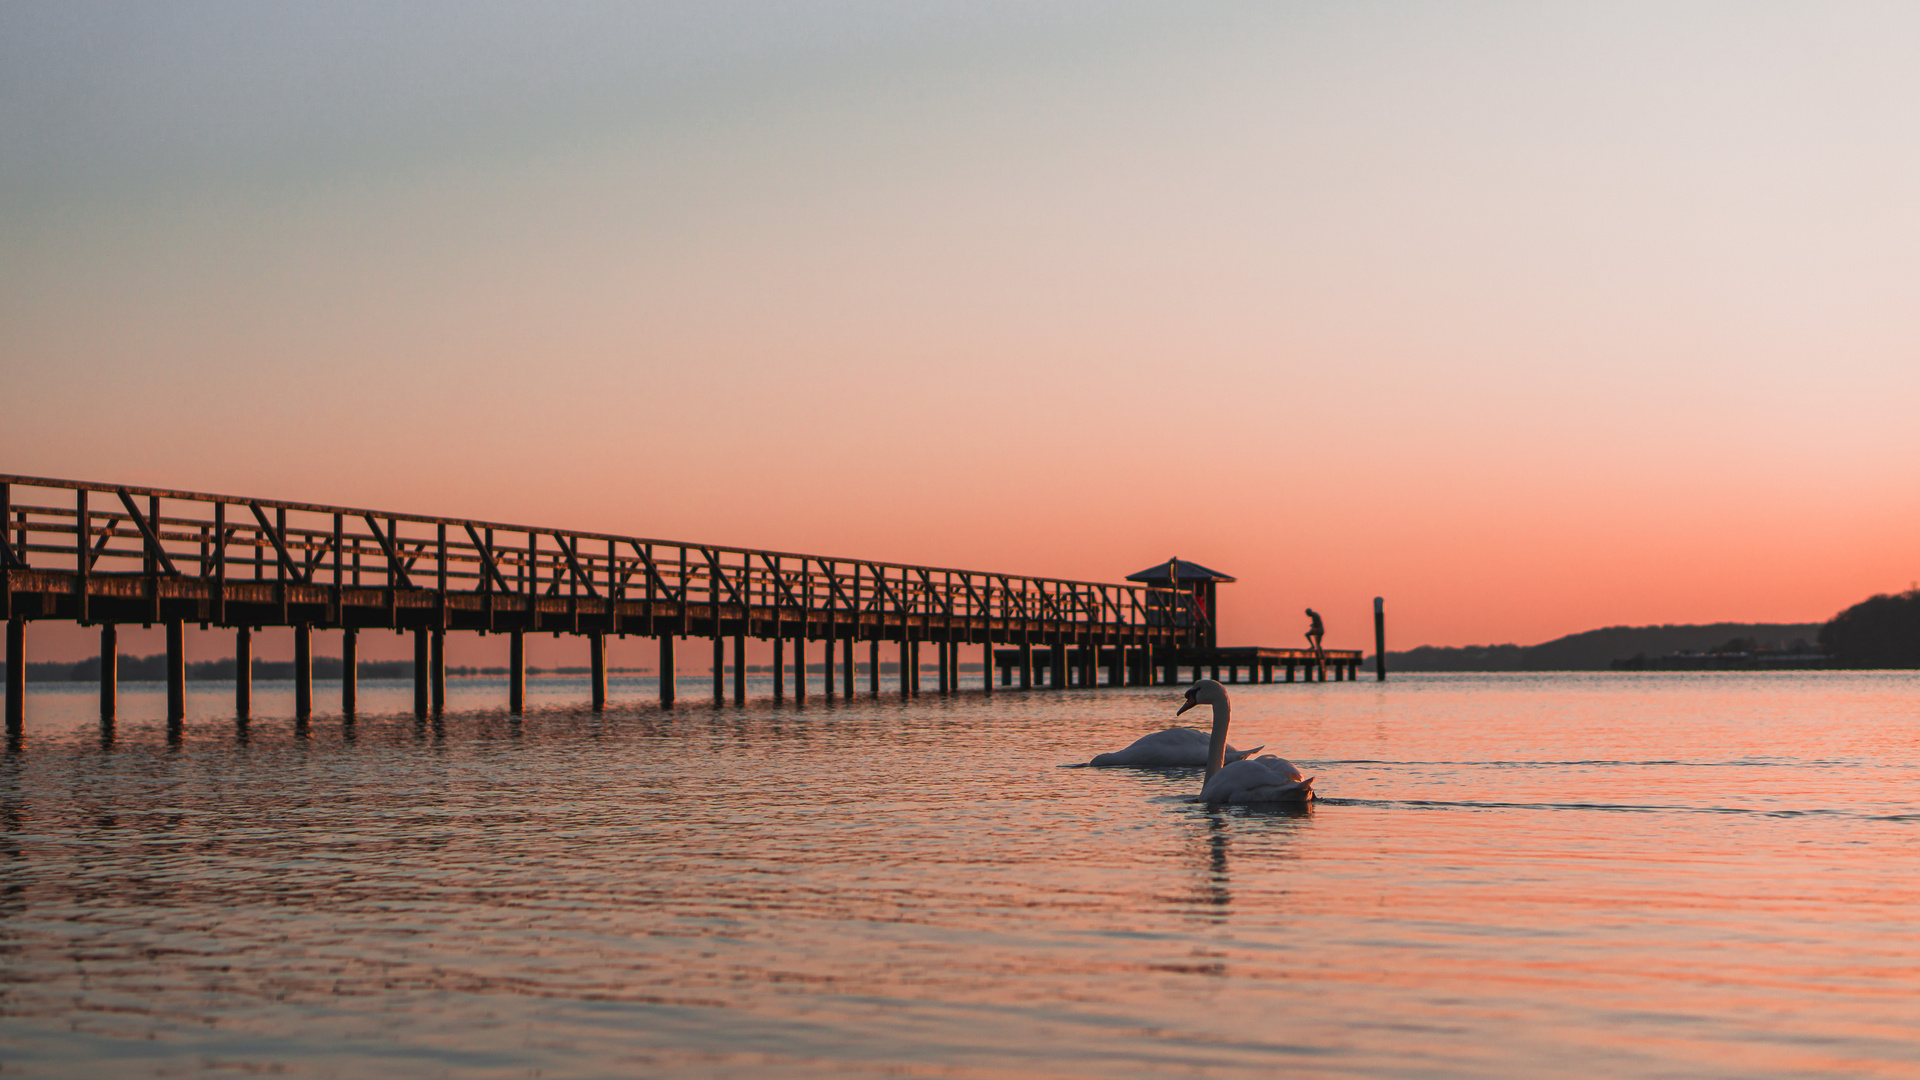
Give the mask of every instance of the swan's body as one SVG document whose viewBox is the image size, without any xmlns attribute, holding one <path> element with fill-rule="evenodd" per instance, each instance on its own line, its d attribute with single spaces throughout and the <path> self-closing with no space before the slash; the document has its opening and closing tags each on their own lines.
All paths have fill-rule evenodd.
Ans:
<svg viewBox="0 0 1920 1080">
<path fill-rule="evenodd" d="M 1205 781 L 1197 801 L 1211 803 L 1304 803 L 1313 799 L 1312 780 L 1286 760 L 1273 755 L 1264 755 L 1256 759 L 1228 761 L 1226 740 L 1230 723 L 1230 702 L 1224 687 L 1214 680 L 1204 678 L 1189 689 L 1179 714 L 1201 704 L 1212 705 L 1215 719 L 1210 736 Z"/>
<path fill-rule="evenodd" d="M 1123 750 L 1097 755 L 1088 763 L 1093 766 L 1106 766 L 1146 768 L 1207 765 L 1209 749 L 1209 734 L 1191 728 L 1175 727 L 1142 737 Z M 1229 746 L 1225 750 L 1226 761 L 1238 761 L 1257 752 L 1264 747 L 1255 747 L 1246 751 L 1238 751 Z"/>
<path fill-rule="evenodd" d="M 1312 799 L 1312 779 L 1304 776 L 1292 763 L 1273 755 L 1264 755 L 1258 758 L 1229 762 L 1205 781 L 1198 800 L 1212 804 L 1275 803 L 1298 803 Z"/>
</svg>

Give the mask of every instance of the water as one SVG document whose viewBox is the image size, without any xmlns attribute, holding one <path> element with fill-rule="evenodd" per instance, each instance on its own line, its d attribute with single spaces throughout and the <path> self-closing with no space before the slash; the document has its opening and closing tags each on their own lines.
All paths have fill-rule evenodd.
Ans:
<svg viewBox="0 0 1920 1080">
<path fill-rule="evenodd" d="M 220 715 L 225 687 L 195 693 L 187 726 L 170 741 L 156 688 L 130 688 L 110 740 L 97 728 L 91 687 L 35 689 L 25 744 L 0 765 L 0 1074 L 42 1076 L 245 1074 L 507 1077 L 720 1076 L 1847 1076 L 1920 1074 L 1920 874 L 1920 676 L 1884 672 L 1406 677 L 1391 683 L 1235 686 L 1235 743 L 1265 742 L 1317 775 L 1324 801 L 1309 814 L 1188 805 L 1198 774 L 1057 768 L 1166 725 L 1180 697 L 1168 688 L 732 708 L 647 706 L 651 683 L 614 685 L 632 704 L 593 716 L 579 680 L 536 681 L 537 709 L 519 723 L 497 710 L 502 682 L 458 681 L 445 719 L 415 722 L 407 683 L 363 686 L 375 714 L 293 730 L 285 688 L 260 687 L 267 718 L 241 732 Z"/>
</svg>

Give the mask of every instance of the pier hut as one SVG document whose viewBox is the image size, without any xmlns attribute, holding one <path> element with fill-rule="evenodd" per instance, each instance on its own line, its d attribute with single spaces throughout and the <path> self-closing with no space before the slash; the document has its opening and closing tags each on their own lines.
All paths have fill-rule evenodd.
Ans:
<svg viewBox="0 0 1920 1080">
<path fill-rule="evenodd" d="M 1216 616 L 1217 584 L 1236 582 L 1234 577 L 1176 557 L 1163 563 L 1127 576 L 1126 580 L 1145 584 L 1153 588 L 1174 589 L 1189 593 L 1195 598 L 1194 609 L 1197 620 L 1197 646 L 1211 650 L 1217 646 Z"/>
</svg>

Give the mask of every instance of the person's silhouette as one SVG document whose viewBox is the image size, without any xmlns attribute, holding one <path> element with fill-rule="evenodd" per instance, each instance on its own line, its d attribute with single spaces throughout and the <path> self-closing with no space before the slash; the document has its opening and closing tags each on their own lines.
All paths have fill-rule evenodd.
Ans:
<svg viewBox="0 0 1920 1080">
<path fill-rule="evenodd" d="M 1305 613 L 1311 620 L 1310 626 L 1305 636 L 1315 654 L 1316 662 L 1324 667 L 1324 653 L 1322 642 L 1325 631 L 1321 616 L 1311 608 L 1306 608 Z"/>
</svg>

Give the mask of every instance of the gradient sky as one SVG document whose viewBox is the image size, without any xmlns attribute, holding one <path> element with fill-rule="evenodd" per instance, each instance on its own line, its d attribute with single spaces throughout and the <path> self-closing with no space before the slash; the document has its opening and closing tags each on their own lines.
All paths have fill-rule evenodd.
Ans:
<svg viewBox="0 0 1920 1080">
<path fill-rule="evenodd" d="M 1389 598 L 1394 645 L 1532 642 L 1609 624 L 1814 620 L 1920 576 L 1920 8 L 1910 4 L 826 3 L 34 3 L 0 2 L 0 470 L 1107 581 L 1177 554 L 1239 576 L 1222 597 L 1226 641 L 1292 645 L 1309 604 L 1327 613 L 1330 645 L 1368 646 L 1371 596 Z"/>
</svg>

